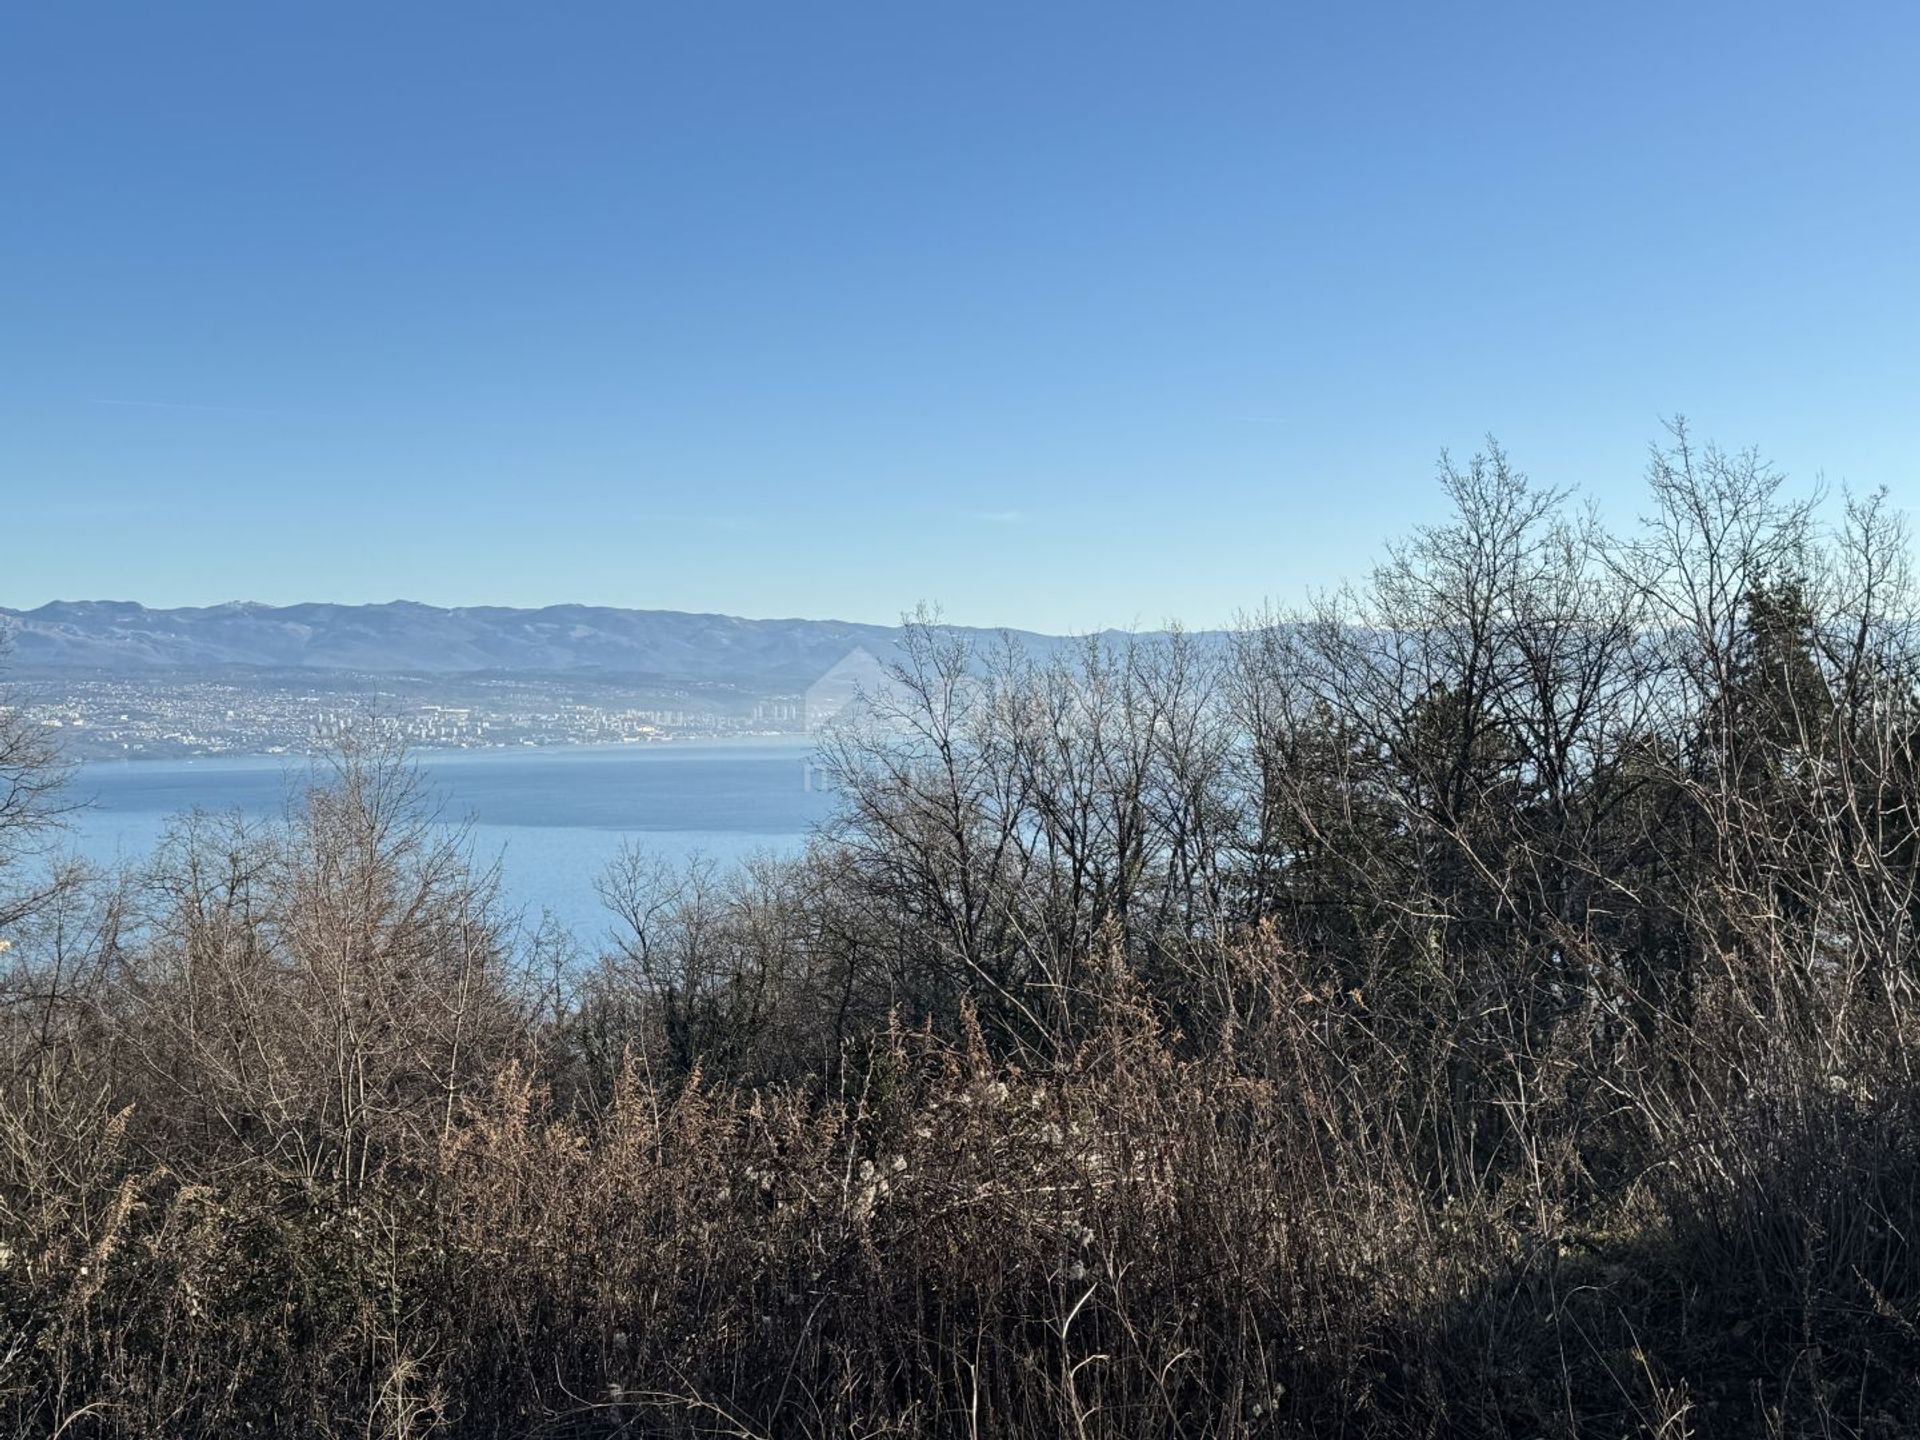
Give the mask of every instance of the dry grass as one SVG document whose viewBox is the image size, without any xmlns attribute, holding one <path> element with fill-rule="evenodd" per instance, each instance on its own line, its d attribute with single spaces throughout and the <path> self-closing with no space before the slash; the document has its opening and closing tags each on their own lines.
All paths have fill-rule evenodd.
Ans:
<svg viewBox="0 0 1920 1440">
<path fill-rule="evenodd" d="M 266 1155 L 233 1155 L 193 1176 L 142 1155 L 105 1096 L 26 1086 L 4 1108 L 4 1412 L 19 1435 L 379 1434 L 760 1435 L 1753 1434 L 1903 1434 L 1919 1423 L 1916 1265 L 1909 1244 L 1920 1186 L 1910 1088 L 1884 1072 L 1810 1090 L 1663 1096 L 1647 1075 L 1687 1070 L 1685 1052 L 1556 1054 L 1523 1067 L 1478 1118 L 1512 1137 L 1486 1173 L 1446 1173 L 1415 1137 L 1419 1097 L 1352 998 L 1265 1007 L 1266 1020 L 1201 1054 L 1170 1033 L 1122 969 L 1106 970 L 1096 1028 L 1067 1063 L 1040 1071 L 992 1058 L 981 1040 L 894 1029 L 846 1096 L 655 1083 L 630 1064 L 592 1115 L 561 1105 L 513 1060 L 463 1102 L 444 1136 L 396 1142 L 361 1183 L 317 1181 Z M 1255 947 L 1236 955 L 1243 986 L 1297 999 L 1313 987 L 1285 954 Z"/>
</svg>

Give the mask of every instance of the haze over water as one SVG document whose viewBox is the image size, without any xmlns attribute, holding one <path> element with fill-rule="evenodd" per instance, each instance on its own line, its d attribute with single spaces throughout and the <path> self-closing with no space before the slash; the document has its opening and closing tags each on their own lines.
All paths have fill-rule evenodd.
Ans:
<svg viewBox="0 0 1920 1440">
<path fill-rule="evenodd" d="M 449 824 L 467 821 L 476 859 L 500 861 L 504 900 L 533 920 L 544 907 L 584 940 L 598 935 L 609 921 L 593 889 L 596 878 L 629 840 L 675 860 L 701 853 L 726 863 L 764 852 L 795 853 L 831 808 L 831 797 L 807 781 L 805 744 L 682 744 L 626 748 L 569 748 L 420 753 L 415 759 Z M 268 819 L 280 815 L 313 775 L 305 758 L 288 756 L 93 763 L 79 768 L 72 792 L 86 807 L 72 818 L 72 844 L 98 863 L 139 862 L 149 855 L 173 817 L 194 809 Z"/>
</svg>

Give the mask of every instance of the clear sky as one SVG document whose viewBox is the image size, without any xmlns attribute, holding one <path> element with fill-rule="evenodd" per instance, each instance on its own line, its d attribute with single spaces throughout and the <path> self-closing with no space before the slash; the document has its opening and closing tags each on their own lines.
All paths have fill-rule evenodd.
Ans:
<svg viewBox="0 0 1920 1440">
<path fill-rule="evenodd" d="M 923 599 L 960 621 L 1053 629 L 1216 621 L 1363 566 L 1384 536 L 1434 510 L 1433 461 L 1493 431 L 1533 476 L 1586 486 L 1610 512 L 1632 515 L 1646 444 L 1670 412 L 1797 473 L 1920 494 L 1920 5 L 1667 4 L 755 3 L 74 3 L 7 6 L 0 46 L 0 604 L 68 598 L 618 605 L 888 621 Z"/>
</svg>

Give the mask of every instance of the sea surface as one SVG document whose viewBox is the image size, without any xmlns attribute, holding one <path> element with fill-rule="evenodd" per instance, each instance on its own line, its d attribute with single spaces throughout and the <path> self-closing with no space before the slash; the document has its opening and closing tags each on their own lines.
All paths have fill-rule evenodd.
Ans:
<svg viewBox="0 0 1920 1440">
<path fill-rule="evenodd" d="M 608 919 L 594 891 L 595 879 L 628 841 L 675 860 L 703 854 L 726 865 L 758 853 L 795 854 L 833 805 L 808 766 L 806 745 L 733 743 L 418 753 L 414 760 L 448 823 L 465 823 L 476 860 L 500 863 L 503 900 L 531 923 L 545 910 L 587 942 L 604 932 Z M 91 763 L 78 768 L 71 794 L 83 806 L 70 820 L 71 848 L 100 864 L 137 863 L 152 851 L 173 818 L 194 809 L 278 818 L 316 775 L 304 757 L 215 758 Z"/>
</svg>

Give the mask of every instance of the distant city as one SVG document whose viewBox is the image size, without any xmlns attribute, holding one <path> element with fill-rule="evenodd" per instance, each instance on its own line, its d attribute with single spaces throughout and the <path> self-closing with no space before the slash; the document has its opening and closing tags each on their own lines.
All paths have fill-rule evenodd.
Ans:
<svg viewBox="0 0 1920 1440">
<path fill-rule="evenodd" d="M 283 676 L 44 677 L 18 687 L 22 710 L 60 734 L 65 751 L 75 760 L 178 758 L 197 756 L 299 754 L 326 746 L 350 729 L 381 733 L 422 749 L 471 749 L 576 745 L 642 745 L 706 740 L 778 737 L 805 733 L 802 694 L 757 694 L 722 683 L 644 686 L 520 677 L 465 678 L 302 673 Z"/>
<path fill-rule="evenodd" d="M 886 684 L 885 664 L 899 657 L 902 628 L 826 620 L 754 620 L 726 616 L 565 605 L 533 610 L 493 607 L 442 608 L 402 601 L 366 606 L 228 604 L 160 610 L 125 601 L 52 602 L 33 610 L 0 609 L 0 674 L 6 699 L 61 733 L 65 753 L 80 760 L 307 753 L 353 728 L 382 731 L 424 750 L 653 743 L 801 736 Z M 956 627 L 949 633 L 985 646 L 1013 642 L 1040 658 L 1081 642 L 1060 637 Z"/>
</svg>

